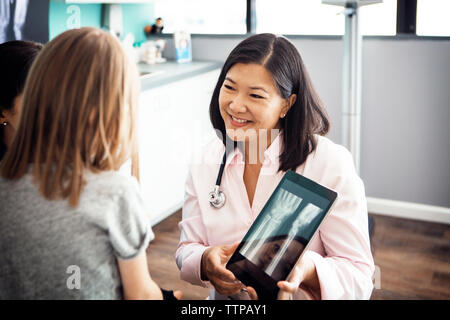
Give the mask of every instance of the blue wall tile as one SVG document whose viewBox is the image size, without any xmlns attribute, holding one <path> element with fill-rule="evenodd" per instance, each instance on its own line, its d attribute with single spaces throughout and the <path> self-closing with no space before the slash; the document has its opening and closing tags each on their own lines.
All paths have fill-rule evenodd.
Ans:
<svg viewBox="0 0 450 320">
<path fill-rule="evenodd" d="M 54 0 L 50 0 L 49 11 L 49 40 L 61 33 L 72 28 L 87 26 L 101 27 L 101 4 L 66 4 L 60 1 Z M 151 25 L 154 23 L 154 9 L 153 4 L 121 4 L 122 8 L 124 37 L 128 33 L 133 33 L 135 38 L 135 42 L 145 41 L 144 27 L 148 24 Z"/>
<path fill-rule="evenodd" d="M 51 0 L 49 7 L 49 38 L 50 40 L 59 34 L 65 31 L 73 28 L 86 26 L 101 27 L 101 4 L 66 4 L 55 0 Z"/>
</svg>

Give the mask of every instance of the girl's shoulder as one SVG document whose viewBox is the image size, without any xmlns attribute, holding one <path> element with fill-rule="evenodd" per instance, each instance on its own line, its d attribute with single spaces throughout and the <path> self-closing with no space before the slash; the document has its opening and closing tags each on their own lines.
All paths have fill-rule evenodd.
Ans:
<svg viewBox="0 0 450 320">
<path fill-rule="evenodd" d="M 110 196 L 118 196 L 127 194 L 131 192 L 134 193 L 139 192 L 139 185 L 135 177 L 131 176 L 131 174 L 126 174 L 122 172 L 116 171 L 106 171 L 98 173 L 93 173 L 88 170 L 85 174 L 86 185 L 85 186 L 85 192 L 92 193 L 108 194 Z"/>
</svg>

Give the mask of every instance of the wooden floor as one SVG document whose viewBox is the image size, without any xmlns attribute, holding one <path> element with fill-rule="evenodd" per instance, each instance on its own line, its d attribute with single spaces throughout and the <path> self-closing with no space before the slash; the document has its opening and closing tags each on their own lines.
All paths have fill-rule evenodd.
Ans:
<svg viewBox="0 0 450 320">
<path fill-rule="evenodd" d="M 152 228 L 155 235 L 155 239 L 150 244 L 147 250 L 148 261 L 150 272 L 152 277 L 161 288 L 172 290 L 180 290 L 184 292 L 183 299 L 205 299 L 209 293 L 209 289 L 204 288 L 192 285 L 180 279 L 180 273 L 175 261 L 175 252 L 179 241 L 180 231 L 178 227 L 178 223 L 181 219 L 181 209 Z"/>
<path fill-rule="evenodd" d="M 380 288 L 374 290 L 371 299 L 450 299 L 450 225 L 395 218 L 378 215 L 372 215 L 374 219 L 374 227 L 371 241 L 375 264 L 379 268 L 381 281 L 376 285 Z M 179 239 L 180 232 L 178 228 L 178 223 L 181 218 L 180 210 L 154 227 L 155 238 L 151 243 L 147 251 L 150 271 L 153 278 L 163 289 L 178 289 L 184 292 L 184 299 L 204 299 L 208 294 L 208 289 L 194 286 L 180 279 L 174 256 Z"/>
<path fill-rule="evenodd" d="M 373 292 L 372 299 L 450 299 L 450 225 L 426 222 L 373 215 L 375 219 L 375 226 L 371 241 L 375 264 L 381 269 L 381 289 Z"/>
</svg>

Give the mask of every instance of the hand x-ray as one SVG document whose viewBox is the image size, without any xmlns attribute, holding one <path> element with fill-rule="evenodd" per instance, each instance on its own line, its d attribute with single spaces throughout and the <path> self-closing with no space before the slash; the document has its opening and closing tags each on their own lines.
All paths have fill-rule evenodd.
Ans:
<svg viewBox="0 0 450 320">
<path fill-rule="evenodd" d="M 226 266 L 246 285 L 253 286 L 262 298 L 276 298 L 277 282 L 286 279 L 306 248 L 330 209 L 337 195 L 336 193 L 310 180 L 291 171 L 288 171 L 245 236 Z"/>
<path fill-rule="evenodd" d="M 34 41 L 44 43 L 48 41 L 49 35 L 49 0 L 0 0 L 0 43 L 15 40 L 23 40 Z"/>
<path fill-rule="evenodd" d="M 23 40 L 23 30 L 27 13 L 28 5 L 29 0 L 0 0 L 0 44 L 9 40 Z"/>
</svg>

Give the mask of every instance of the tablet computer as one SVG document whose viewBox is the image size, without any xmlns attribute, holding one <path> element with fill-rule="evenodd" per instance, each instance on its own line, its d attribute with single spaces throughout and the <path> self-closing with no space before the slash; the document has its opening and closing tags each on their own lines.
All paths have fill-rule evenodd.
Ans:
<svg viewBox="0 0 450 320">
<path fill-rule="evenodd" d="M 287 171 L 277 187 L 229 260 L 226 266 L 242 283 L 255 289 L 260 299 L 276 299 L 279 292 L 277 281 L 286 280 L 308 246 L 316 232 L 330 210 L 336 199 L 337 193 L 307 178 L 292 171 Z"/>
</svg>

